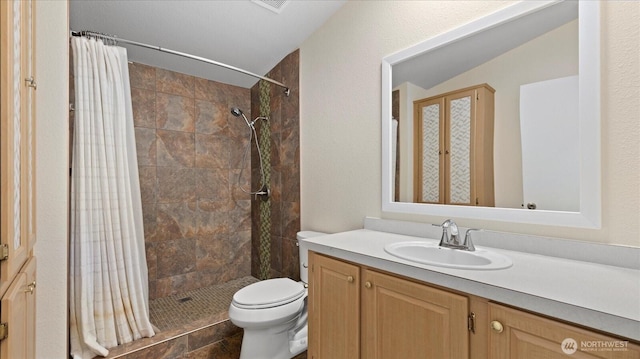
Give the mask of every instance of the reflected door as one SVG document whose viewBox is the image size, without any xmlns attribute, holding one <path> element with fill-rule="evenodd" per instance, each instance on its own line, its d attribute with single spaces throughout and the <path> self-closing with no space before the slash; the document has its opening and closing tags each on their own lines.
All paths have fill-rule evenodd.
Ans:
<svg viewBox="0 0 640 359">
<path fill-rule="evenodd" d="M 443 157 L 444 139 L 444 112 L 445 114 L 444 98 L 439 98 L 435 99 L 423 101 L 415 106 L 415 116 L 418 120 L 415 143 L 418 144 L 415 149 L 416 167 L 413 172 L 418 174 L 419 178 L 415 183 L 415 187 L 416 201 L 424 203 L 443 203 L 444 199 L 444 183 L 442 180 L 445 166 Z"/>
<path fill-rule="evenodd" d="M 446 204 L 475 205 L 475 191 L 473 187 L 473 157 L 474 147 L 473 138 L 475 118 L 475 102 L 471 100 L 475 94 L 475 90 L 470 90 L 446 97 L 446 110 L 448 114 L 446 123 L 445 162 L 446 180 Z"/>
<path fill-rule="evenodd" d="M 494 206 L 493 167 L 493 89 L 486 84 L 452 92 L 429 98 L 414 101 L 415 136 L 414 163 L 414 201 L 420 203 L 486 206 Z"/>
</svg>

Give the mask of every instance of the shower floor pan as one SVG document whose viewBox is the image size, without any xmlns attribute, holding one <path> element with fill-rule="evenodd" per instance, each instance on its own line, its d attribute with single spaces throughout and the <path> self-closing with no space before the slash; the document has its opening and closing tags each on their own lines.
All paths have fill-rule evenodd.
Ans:
<svg viewBox="0 0 640 359">
<path fill-rule="evenodd" d="M 242 330 L 233 325 L 228 319 L 228 308 L 234 293 L 243 287 L 259 280 L 252 277 L 243 277 L 223 284 L 207 287 L 154 300 L 150 300 L 150 320 L 157 330 L 155 336 L 151 338 L 145 338 L 110 349 L 107 358 L 138 359 L 154 359 L 183 357 L 211 357 L 238 358 L 242 335 Z"/>
</svg>

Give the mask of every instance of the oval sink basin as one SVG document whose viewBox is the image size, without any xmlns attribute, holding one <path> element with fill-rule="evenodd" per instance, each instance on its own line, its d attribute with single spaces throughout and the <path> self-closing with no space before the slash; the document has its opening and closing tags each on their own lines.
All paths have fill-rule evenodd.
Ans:
<svg viewBox="0 0 640 359">
<path fill-rule="evenodd" d="M 489 270 L 504 269 L 512 266 L 512 262 L 507 256 L 479 248 L 474 251 L 468 251 L 441 247 L 436 244 L 418 241 L 411 241 L 409 242 L 400 242 L 387 245 L 384 249 L 387 253 L 399 258 L 418 263 L 443 267 L 462 269 L 481 270 Z"/>
</svg>

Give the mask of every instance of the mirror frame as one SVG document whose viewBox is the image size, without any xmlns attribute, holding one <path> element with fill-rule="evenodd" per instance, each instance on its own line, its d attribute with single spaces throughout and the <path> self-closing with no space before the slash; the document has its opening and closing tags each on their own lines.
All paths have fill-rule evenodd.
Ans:
<svg viewBox="0 0 640 359">
<path fill-rule="evenodd" d="M 381 87 L 382 145 L 382 212 L 390 212 L 429 215 L 441 217 L 462 218 L 571 227 L 601 228 L 601 189 L 600 86 L 600 1 L 579 1 L 578 31 L 579 31 L 579 75 L 580 163 L 580 212 L 570 212 L 543 210 L 528 210 L 524 209 L 423 204 L 393 201 L 393 195 L 391 159 L 392 154 L 391 103 L 392 66 L 406 60 L 429 51 L 434 51 L 441 47 L 476 33 L 502 24 L 558 3 L 560 1 L 522 1 L 405 49 L 383 58 L 381 67 L 382 75 Z"/>
</svg>

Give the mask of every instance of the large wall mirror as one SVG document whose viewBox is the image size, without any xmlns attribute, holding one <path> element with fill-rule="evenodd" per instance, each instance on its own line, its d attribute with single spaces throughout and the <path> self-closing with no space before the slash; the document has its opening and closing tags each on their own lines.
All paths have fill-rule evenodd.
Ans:
<svg viewBox="0 0 640 359">
<path fill-rule="evenodd" d="M 598 2 L 567 0 L 563 1 L 522 1 L 457 28 L 385 57 L 382 64 L 382 211 L 562 226 L 600 228 L 600 15 Z M 450 193 L 459 193 L 462 188 L 465 198 L 464 203 L 452 204 Z M 461 116 L 449 98 L 466 105 L 461 107 L 470 116 Z M 470 100 L 460 101 L 458 93 L 467 94 Z M 474 125 L 475 111 L 482 121 Z M 454 188 L 455 183 L 462 183 L 462 187 Z"/>
</svg>

